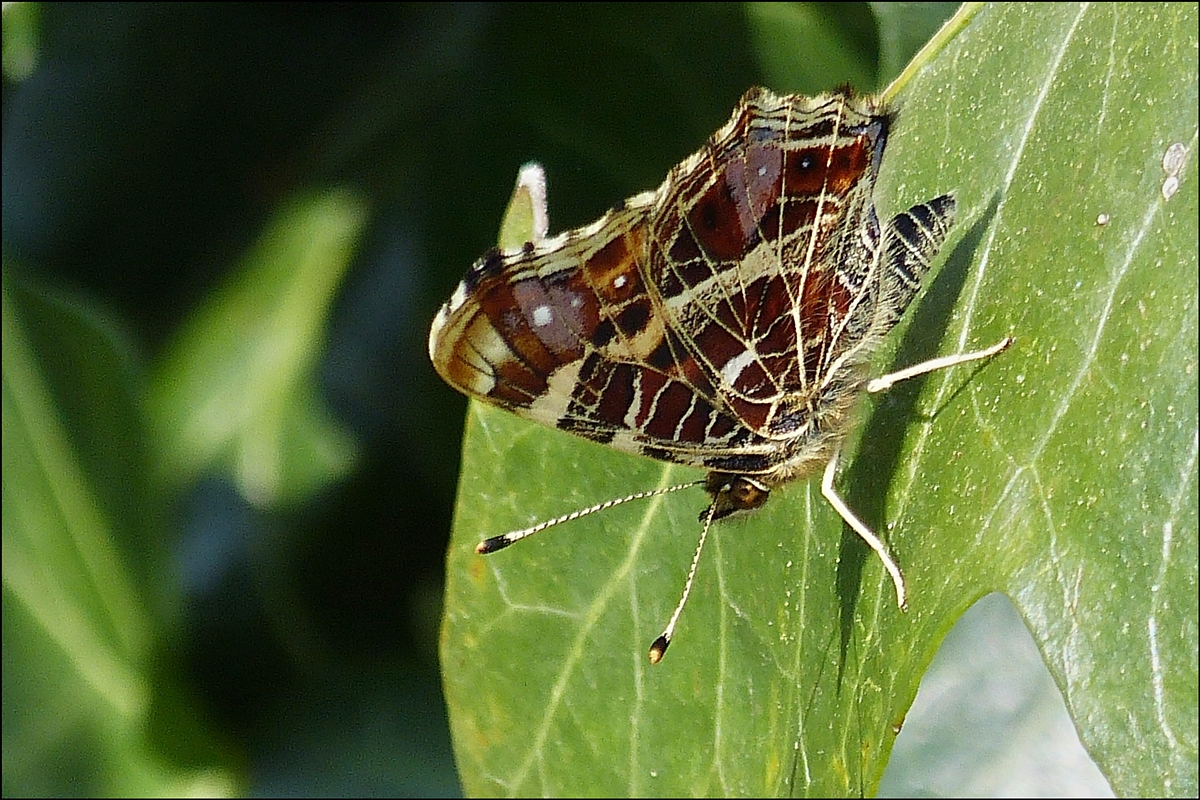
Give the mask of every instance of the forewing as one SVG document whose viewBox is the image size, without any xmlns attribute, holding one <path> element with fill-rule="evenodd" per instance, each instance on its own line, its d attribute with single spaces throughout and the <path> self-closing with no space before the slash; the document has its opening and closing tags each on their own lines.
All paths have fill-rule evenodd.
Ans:
<svg viewBox="0 0 1200 800">
<path fill-rule="evenodd" d="M 837 331 L 843 348 L 853 345 L 841 323 L 852 311 L 859 289 L 846 281 L 840 264 L 878 251 L 879 229 L 870 200 L 887 134 L 888 117 L 869 100 L 838 94 L 806 98 L 752 90 L 704 149 L 671 172 L 651 219 L 650 286 L 659 296 L 668 330 L 676 332 L 684 348 L 673 355 L 715 389 L 723 407 L 759 437 L 782 440 L 795 436 L 818 399 Z M 861 274 L 859 280 L 877 280 L 875 274 Z"/>
</svg>

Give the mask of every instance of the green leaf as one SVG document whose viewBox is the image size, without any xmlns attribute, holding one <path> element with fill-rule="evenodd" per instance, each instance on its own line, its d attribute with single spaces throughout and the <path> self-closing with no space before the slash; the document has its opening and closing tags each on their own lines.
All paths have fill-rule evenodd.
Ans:
<svg viewBox="0 0 1200 800">
<path fill-rule="evenodd" d="M 164 597 L 164 553 L 150 533 L 154 510 L 163 501 L 146 478 L 132 372 L 111 326 L 77 301 L 44 295 L 9 279 L 6 268 L 3 293 L 3 573 L 5 795 L 229 795 L 235 778 L 225 770 L 183 768 L 159 752 L 145 734 L 152 717 L 171 717 L 163 707 L 153 648 L 167 620 L 155 618 L 149 609 Z M 170 718 L 174 747 L 201 754 L 212 744 L 195 726 L 196 708 L 189 707 L 186 716 Z"/>
<path fill-rule="evenodd" d="M 777 89 L 806 93 L 816 93 L 830 89 L 831 78 L 835 84 L 848 83 L 865 92 L 877 87 L 875 22 L 865 4 L 791 3 L 751 3 L 745 5 L 746 18 L 756 47 L 755 52 L 763 71 L 772 78 Z M 805 58 L 796 58 L 795 46 L 797 42 L 805 42 Z"/>
<path fill-rule="evenodd" d="M 30 76 L 37 66 L 39 53 L 39 3 L 11 3 L 3 6 L 3 43 L 2 68 L 5 79 L 14 83 L 24 80 Z"/>
<path fill-rule="evenodd" d="M 880 72 L 883 77 L 897 75 L 926 42 L 935 35 L 944 22 L 953 17 L 962 4 L 945 2 L 925 2 L 911 3 L 875 2 L 869 4 L 878 24 Z"/>
<path fill-rule="evenodd" d="M 355 455 L 351 438 L 327 417 L 311 376 L 321 349 L 324 320 L 367 214 L 362 200 L 347 192 L 330 193 L 296 199 L 279 212 L 230 278 L 181 328 L 158 363 L 151 385 L 149 409 L 155 424 L 154 440 L 161 472 L 186 484 L 205 469 L 224 465 L 236 479 L 245 496 L 262 506 L 303 498 L 349 468 Z"/>
<path fill-rule="evenodd" d="M 673 644 L 663 663 L 651 668 L 644 654 L 679 598 L 706 498 L 697 488 L 579 519 L 484 559 L 472 553 L 478 540 L 604 500 L 700 477 L 697 472 L 628 456 L 471 404 L 448 579 L 442 658 L 462 783 L 469 794 L 864 794 L 873 791 L 926 666 L 961 612 L 986 593 L 1003 591 L 1019 608 L 1064 696 L 1082 740 L 1119 795 L 1195 795 L 1197 788 L 1197 167 L 1197 10 L 1195 5 L 987 5 L 918 72 L 899 97 L 900 112 L 877 192 L 886 214 L 952 189 L 960 210 L 940 267 L 876 363 L 879 373 L 1016 335 L 1015 347 L 987 364 L 956 368 L 904 384 L 863 405 L 859 451 L 844 463 L 838 487 L 853 509 L 886 539 L 906 573 L 911 609 L 901 613 L 883 568 L 823 501 L 814 481 L 790 484 L 753 517 L 716 525 Z M 1164 153 L 1177 141 L 1186 149 L 1176 192 L 1165 192 Z"/>
</svg>

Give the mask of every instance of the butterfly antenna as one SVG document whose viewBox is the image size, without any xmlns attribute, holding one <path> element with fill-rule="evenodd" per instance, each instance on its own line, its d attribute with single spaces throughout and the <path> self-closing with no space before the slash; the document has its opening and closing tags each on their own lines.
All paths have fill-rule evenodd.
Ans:
<svg viewBox="0 0 1200 800">
<path fill-rule="evenodd" d="M 652 664 L 657 664 L 663 657 L 669 645 L 677 623 L 691 590 L 701 553 L 717 508 L 715 499 L 709 507 L 706 514 L 700 538 L 688 573 L 680 600 L 663 632 L 653 643 L 649 652 L 649 659 Z"/>
<path fill-rule="evenodd" d="M 522 539 L 559 524 L 567 522 L 632 501 L 654 497 L 705 484 L 703 479 L 659 489 L 637 492 L 624 497 L 610 500 L 551 519 L 530 527 L 483 540 L 474 548 L 477 554 L 490 554 L 506 547 Z"/>
</svg>

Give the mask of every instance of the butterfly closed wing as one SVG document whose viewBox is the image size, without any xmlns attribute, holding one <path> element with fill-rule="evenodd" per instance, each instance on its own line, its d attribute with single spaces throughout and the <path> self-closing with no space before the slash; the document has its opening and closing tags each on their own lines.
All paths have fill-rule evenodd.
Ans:
<svg viewBox="0 0 1200 800">
<path fill-rule="evenodd" d="M 845 408 L 865 381 L 862 368 L 879 340 L 901 316 L 953 220 L 954 200 L 947 195 L 911 209 L 881 230 L 871 197 L 890 122 L 870 101 L 839 94 L 807 98 L 750 90 L 730 120 L 702 150 L 674 168 L 658 190 L 637 195 L 593 225 L 509 251 L 493 250 L 479 260 L 432 326 L 430 359 L 446 381 L 470 395 L 541 423 L 634 453 L 724 472 L 796 478 L 797 466 L 826 462 Z"/>
<path fill-rule="evenodd" d="M 702 149 L 671 170 L 659 189 L 634 196 L 591 225 L 509 250 L 493 249 L 478 260 L 433 322 L 429 343 L 431 361 L 447 382 L 469 395 L 535 421 L 628 452 L 708 470 L 704 537 L 710 521 L 763 504 L 772 488 L 828 465 L 828 498 L 839 447 L 848 430 L 848 409 L 867 388 L 866 368 L 873 351 L 909 305 L 953 222 L 956 202 L 947 193 L 880 223 L 872 196 L 893 116 L 875 100 L 842 92 L 807 98 L 752 88 Z M 903 580 L 881 544 L 840 501 L 830 500 L 882 556 L 904 603 Z M 547 525 L 484 541 L 479 551 L 489 553 Z"/>
</svg>

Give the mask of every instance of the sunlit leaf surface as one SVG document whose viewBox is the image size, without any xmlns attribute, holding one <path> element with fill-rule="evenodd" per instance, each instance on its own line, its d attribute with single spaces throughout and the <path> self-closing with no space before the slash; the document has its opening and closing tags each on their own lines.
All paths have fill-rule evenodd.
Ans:
<svg viewBox="0 0 1200 800">
<path fill-rule="evenodd" d="M 909 582 L 910 611 L 901 614 L 882 568 L 825 504 L 814 481 L 787 486 L 755 517 L 717 526 L 675 641 L 663 663 L 651 668 L 645 654 L 675 605 L 698 532 L 703 491 L 682 492 L 573 522 L 485 559 L 472 553 L 477 540 L 620 495 L 696 478 L 698 473 L 623 455 L 473 404 L 468 423 L 455 533 L 449 556 L 443 665 L 462 781 L 468 794 L 530 795 L 871 794 L 926 665 L 960 612 L 989 591 L 1005 592 L 1021 611 L 1066 699 L 1083 742 L 1120 795 L 1195 794 L 1197 742 L 1197 17 L 1195 4 L 986 6 L 907 88 L 878 191 L 887 213 L 953 189 L 960 214 L 937 271 L 878 361 L 879 372 L 1016 335 L 1016 346 L 987 365 L 959 368 L 900 386 L 862 408 L 861 444 L 838 483 L 863 519 L 887 536 Z M 1163 156 L 1178 141 L 1185 153 L 1172 194 Z"/>
</svg>

